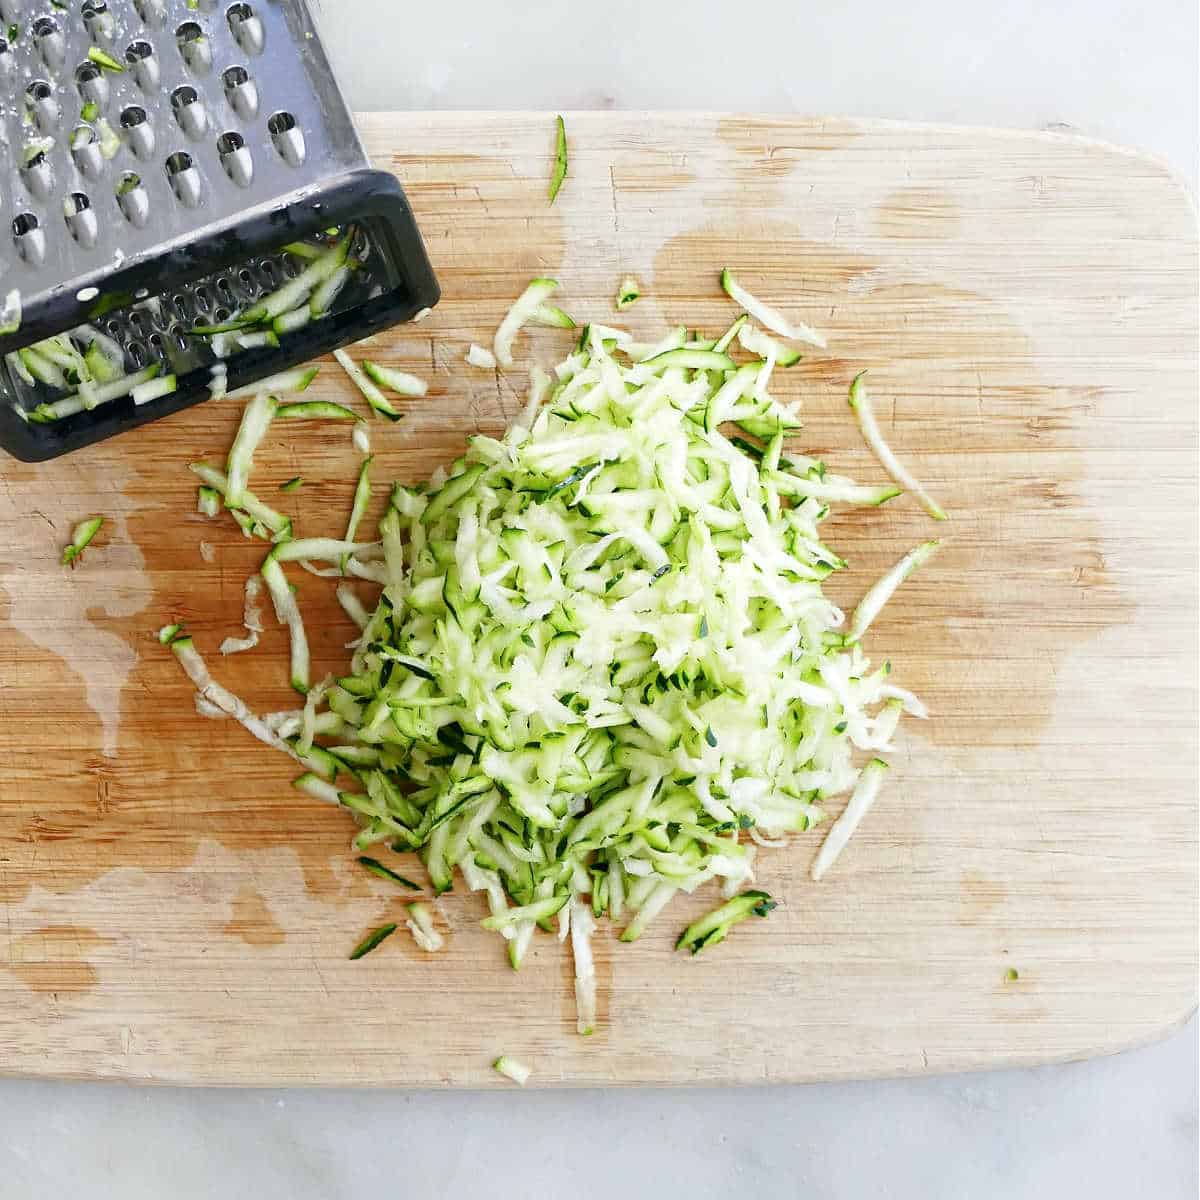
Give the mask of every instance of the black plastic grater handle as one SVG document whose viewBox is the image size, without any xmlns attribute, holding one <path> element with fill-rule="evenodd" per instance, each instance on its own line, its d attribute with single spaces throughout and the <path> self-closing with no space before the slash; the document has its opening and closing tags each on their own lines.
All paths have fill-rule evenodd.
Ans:
<svg viewBox="0 0 1200 1200">
<path fill-rule="evenodd" d="M 376 252 L 384 254 L 397 280 L 393 288 L 352 308 L 331 315 L 284 336 L 277 347 L 244 351 L 226 360 L 228 389 L 239 388 L 409 319 L 438 302 L 441 294 L 413 215 L 397 178 L 385 172 L 359 169 L 320 189 L 310 188 L 264 212 L 250 214 L 148 260 L 137 261 L 104 277 L 102 293 L 89 303 L 80 303 L 75 292 L 58 292 L 26 316 L 18 333 L 0 339 L 0 355 L 188 284 L 334 226 L 366 223 Z M 50 424 L 29 424 L 9 405 L 0 405 L 0 447 L 24 462 L 43 462 L 179 411 L 210 397 L 211 371 L 205 366 L 180 379 L 175 393 L 138 408 L 129 396 Z"/>
</svg>

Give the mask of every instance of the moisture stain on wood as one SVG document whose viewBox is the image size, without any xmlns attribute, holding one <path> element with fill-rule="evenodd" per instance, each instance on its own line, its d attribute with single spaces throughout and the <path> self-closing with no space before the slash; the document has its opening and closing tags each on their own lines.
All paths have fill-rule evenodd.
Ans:
<svg viewBox="0 0 1200 1200">
<path fill-rule="evenodd" d="M 8 959 L 2 965 L 32 991 L 45 995 L 78 995 L 91 991 L 98 982 L 97 968 L 88 960 L 88 955 L 100 948 L 112 944 L 112 939 L 99 935 L 92 929 L 68 925 L 51 925 L 11 938 L 8 945 Z"/>
<path fill-rule="evenodd" d="M 226 935 L 237 938 L 249 945 L 259 947 L 279 945 L 286 941 L 286 935 L 275 919 L 262 895 L 248 885 L 244 885 L 235 896 L 232 902 L 232 917 L 223 928 Z"/>
<path fill-rule="evenodd" d="M 943 189 L 916 187 L 898 188 L 873 210 L 873 231 L 879 238 L 902 239 L 954 238 L 961 233 L 963 216 L 961 206 L 949 192 Z"/>
</svg>

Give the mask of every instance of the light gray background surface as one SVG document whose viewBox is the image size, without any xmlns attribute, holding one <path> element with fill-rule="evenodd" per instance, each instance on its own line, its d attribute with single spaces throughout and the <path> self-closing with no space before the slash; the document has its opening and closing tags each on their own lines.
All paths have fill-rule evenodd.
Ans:
<svg viewBox="0 0 1200 1200">
<path fill-rule="evenodd" d="M 241 1200 L 357 1200 L 364 1197 L 652 1197 L 656 1200 L 911 1197 L 927 1200 L 977 1200 L 1087 1196 L 1089 1200 L 1194 1200 L 1200 1189 L 1197 1166 L 1197 1024 L 1154 1046 L 1090 1063 L 971 1076 L 771 1089 L 470 1094 L 347 1092 L 194 1091 L 0 1081 L 0 1200 L 34 1200 L 62 1194 L 86 1200 Z M 1197 8 L 1195 0 L 970 3 L 857 0 L 828 6 L 773 0 L 747 4 L 616 0 L 606 4 L 460 2 L 420 6 L 393 0 L 324 0 L 325 22 L 342 79 L 357 108 L 694 108 L 842 114 L 1036 128 L 1070 126 L 1081 133 L 1142 147 L 1166 158 L 1194 189 L 1197 175 Z"/>
</svg>

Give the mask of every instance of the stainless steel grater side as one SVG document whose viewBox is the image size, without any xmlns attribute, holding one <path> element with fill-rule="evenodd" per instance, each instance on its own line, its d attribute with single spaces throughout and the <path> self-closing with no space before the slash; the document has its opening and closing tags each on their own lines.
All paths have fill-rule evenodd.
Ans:
<svg viewBox="0 0 1200 1200">
<path fill-rule="evenodd" d="M 0 0 L 0 232 L 0 313 L 0 446 L 27 462 L 45 460 L 178 410 L 224 388 L 239 387 L 406 319 L 437 303 L 439 292 L 411 211 L 394 176 L 371 169 L 305 0 Z"/>
</svg>

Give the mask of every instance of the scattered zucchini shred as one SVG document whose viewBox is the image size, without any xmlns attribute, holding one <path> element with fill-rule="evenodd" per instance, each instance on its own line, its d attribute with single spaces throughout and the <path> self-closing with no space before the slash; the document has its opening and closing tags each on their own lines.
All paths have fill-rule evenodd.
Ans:
<svg viewBox="0 0 1200 1200">
<path fill-rule="evenodd" d="M 388 923 L 374 930 L 355 946 L 348 956 L 351 961 L 357 960 L 370 953 L 395 932 L 398 926 L 394 923 Z"/>
<path fill-rule="evenodd" d="M 100 516 L 95 516 L 80 522 L 73 529 L 71 542 L 63 549 L 61 559 L 62 565 L 74 565 L 94 538 L 104 524 L 104 518 Z"/>
<path fill-rule="evenodd" d="M 556 118 L 556 135 L 554 167 L 549 188 L 549 203 L 553 205 L 567 177 L 569 163 L 567 142 L 564 118 L 560 114 Z"/>
</svg>

